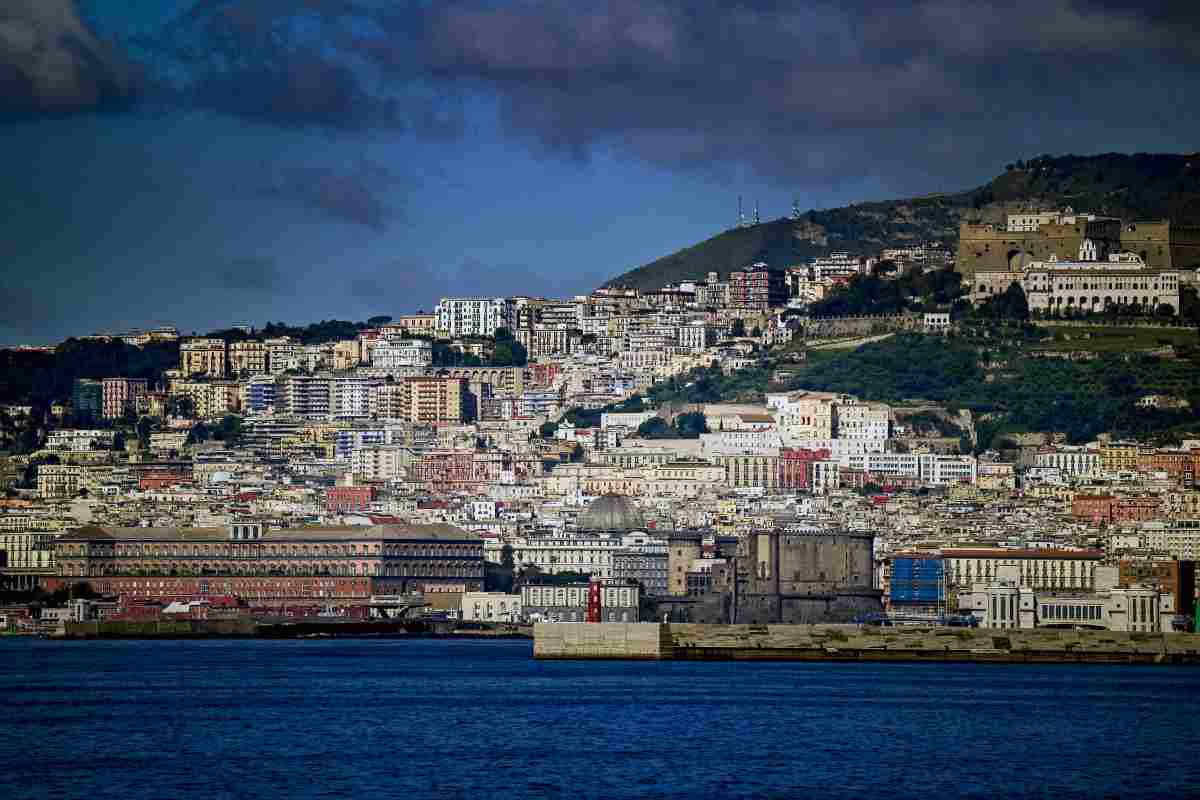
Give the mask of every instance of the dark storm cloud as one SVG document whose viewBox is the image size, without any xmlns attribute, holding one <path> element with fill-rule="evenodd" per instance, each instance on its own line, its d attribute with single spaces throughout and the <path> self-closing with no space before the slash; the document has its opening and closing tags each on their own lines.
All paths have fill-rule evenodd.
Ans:
<svg viewBox="0 0 1200 800">
<path fill-rule="evenodd" d="M 652 162 L 678 168 L 741 161 L 765 177 L 818 183 L 871 170 L 939 173 L 968 171 L 982 156 L 991 162 L 1011 156 L 1029 125 L 1070 147 L 1065 131 L 1092 130 L 1093 140 L 1079 142 L 1085 149 L 1113 134 L 1136 133 L 1145 116 L 1133 110 L 1166 105 L 1182 125 L 1196 131 L 1194 107 L 1170 104 L 1195 84 L 1197 54 L 1191 46 L 1198 11 L 1182 5 L 1172 13 L 1147 13 L 1138 6 L 1111 3 L 1103 8 L 1054 0 L 1002 4 L 940 0 L 890 8 L 879 3 L 710 3 L 615 0 L 601 4 L 456 2 L 439 4 L 429 24 L 428 55 L 433 72 L 449 82 L 486 86 L 498 97 L 505 130 L 547 151 L 578 158 L 600 142 L 611 141 Z"/>
<path fill-rule="evenodd" d="M 287 283 L 286 276 L 273 259 L 253 258 L 241 258 L 232 261 L 217 273 L 218 282 L 221 287 L 228 290 L 267 293 L 278 293 L 286 289 Z"/>
<path fill-rule="evenodd" d="M 342 171 L 326 166 L 292 165 L 279 168 L 265 185 L 259 188 L 261 194 L 283 198 L 304 207 L 321 213 L 334 220 L 378 230 L 386 228 L 394 212 L 384 198 L 390 188 L 404 181 L 382 165 L 362 161 L 354 170 Z"/>
<path fill-rule="evenodd" d="M 604 0 L 592 3 L 473 0 L 398 3 L 393 0 L 200 0 L 160 30 L 129 38 L 124 45 L 162 98 L 285 127 L 405 131 L 429 139 L 457 139 L 472 130 L 470 108 L 496 108 L 502 133 L 547 156 L 586 161 L 599 145 L 669 168 L 710 170 L 716 165 L 744 164 L 768 180 L 816 186 L 878 174 L 898 183 L 985 174 L 1005 160 L 1044 151 L 1119 149 L 1186 141 L 1200 131 L 1192 95 L 1200 69 L 1200 49 L 1194 47 L 1200 4 L 1059 0 L 929 0 L 895 5 L 865 0 L 727 3 L 722 0 Z M 368 195 L 335 177 L 309 176 L 339 198 L 315 206 L 360 207 L 344 217 L 379 224 Z M 28 97 L 28 70 L 14 74 L 12 52 L 32 52 L 29 38 L 12 27 L 0 77 Z M 111 59 L 76 60 L 78 85 L 112 86 Z M 39 0 L 19 0 L 9 19 L 41 19 Z M 95 17 L 120 14 L 110 6 L 96 6 Z M 68 0 L 49 1 L 70 11 Z"/>
<path fill-rule="evenodd" d="M 127 100 L 134 89 L 134 74 L 127 63 L 110 47 L 96 38 L 79 19 L 72 0 L 5 0 L 0 6 L 0 116 L 22 116 L 40 114 L 60 114 L 88 111 Z"/>
<path fill-rule="evenodd" d="M 717 0 L 609 0 L 593 3 L 462 0 L 407 4 L 368 0 L 208 0 L 198 3 L 147 50 L 186 76 L 177 87 L 202 106 L 278 124 L 406 130 L 428 138 L 456 138 L 469 131 L 466 97 L 493 103 L 503 132 L 541 155 L 586 161 L 597 146 L 610 146 L 669 169 L 712 169 L 714 165 L 745 164 L 767 179 L 812 185 L 882 173 L 898 180 L 918 176 L 958 177 L 1035 149 L 1100 149 L 1139 141 L 1155 108 L 1167 110 L 1174 125 L 1193 134 L 1198 126 L 1194 104 L 1186 102 L 1197 76 L 1197 5 L 1015 0 L 1003 5 L 975 0 L 934 0 L 894 6 L 866 0 L 728 3 Z"/>
</svg>

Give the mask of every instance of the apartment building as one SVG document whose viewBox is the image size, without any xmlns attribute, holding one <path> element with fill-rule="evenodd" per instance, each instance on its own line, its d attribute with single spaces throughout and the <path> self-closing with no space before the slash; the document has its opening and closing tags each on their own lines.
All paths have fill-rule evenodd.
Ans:
<svg viewBox="0 0 1200 800">
<path fill-rule="evenodd" d="M 394 383 L 372 387 L 369 402 L 370 415 L 379 419 L 391 419 L 427 423 L 458 423 L 467 421 L 471 415 L 471 398 L 465 378 L 432 376 L 404 378 Z"/>
<path fill-rule="evenodd" d="M 756 263 L 751 266 L 731 272 L 729 282 L 729 307 L 734 309 L 763 311 L 767 309 L 786 305 L 788 298 L 788 292 L 785 272 L 770 270 L 765 263 Z"/>
<path fill-rule="evenodd" d="M 343 376 L 332 379 L 331 406 L 330 412 L 335 419 L 365 419 L 371 415 L 370 402 L 372 391 L 385 384 L 382 378 L 355 376 Z"/>
<path fill-rule="evenodd" d="M 267 367 L 269 372 L 273 374 L 279 374 L 298 367 L 302 348 L 300 344 L 285 336 L 264 340 L 267 351 Z"/>
<path fill-rule="evenodd" d="M 72 385 L 71 407 L 75 414 L 86 417 L 98 418 L 103 415 L 104 405 L 104 397 L 103 382 L 99 380 L 86 378 L 77 378 Z"/>
<path fill-rule="evenodd" d="M 235 381 L 172 381 L 169 392 L 171 397 L 185 397 L 190 399 L 193 405 L 196 417 L 203 419 L 220 417 L 240 410 L 242 395 L 242 386 Z"/>
<path fill-rule="evenodd" d="M 407 477 L 407 469 L 417 459 L 410 448 L 398 445 L 377 444 L 356 448 L 350 454 L 351 471 L 356 479 L 368 481 L 382 481 L 401 480 Z"/>
<path fill-rule="evenodd" d="M 324 419 L 329 417 L 332 404 L 332 381 L 326 376 L 290 375 L 282 383 L 278 406 L 284 413 L 308 419 Z"/>
<path fill-rule="evenodd" d="M 194 376 L 201 375 L 212 378 L 223 378 L 226 374 L 227 347 L 223 339 L 194 338 L 184 340 L 180 345 L 180 370 L 186 376 Z"/>
<path fill-rule="evenodd" d="M 269 370 L 269 348 L 264 342 L 252 340 L 245 340 L 229 344 L 229 362 L 232 375 L 255 375 L 265 373 Z"/>
<path fill-rule="evenodd" d="M 136 411 L 138 399 L 146 394 L 148 390 L 148 382 L 144 379 L 136 379 L 117 377 L 102 379 L 102 394 L 103 416 L 107 419 L 115 419 L 123 417 L 127 412 Z"/>
<path fill-rule="evenodd" d="M 438 331 L 452 338 L 462 336 L 492 336 L 497 328 L 511 326 L 509 301 L 505 298 L 449 297 L 440 300 L 436 310 Z"/>
<path fill-rule="evenodd" d="M 83 476 L 83 467 L 75 465 L 62 465 L 40 464 L 37 468 L 37 487 L 39 496 L 43 498 L 72 498 L 78 494 Z"/>
<path fill-rule="evenodd" d="M 888 405 L 850 400 L 836 404 L 835 412 L 836 434 L 837 438 L 857 440 L 868 439 L 888 439 L 891 433 L 891 410 Z"/>
</svg>

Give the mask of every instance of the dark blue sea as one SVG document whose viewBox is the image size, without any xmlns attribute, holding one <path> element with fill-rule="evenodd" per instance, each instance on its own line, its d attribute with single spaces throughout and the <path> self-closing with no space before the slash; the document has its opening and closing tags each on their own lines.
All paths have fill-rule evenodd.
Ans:
<svg viewBox="0 0 1200 800">
<path fill-rule="evenodd" d="M 881 797 L 938 800 L 949 797 L 1179 797 L 1200 795 L 1200 669 L 1166 667 L 741 663 L 534 662 L 528 641 L 374 640 L 57 642 L 0 638 L 0 798 L 211 800 L 215 798 L 597 798 Z"/>
</svg>

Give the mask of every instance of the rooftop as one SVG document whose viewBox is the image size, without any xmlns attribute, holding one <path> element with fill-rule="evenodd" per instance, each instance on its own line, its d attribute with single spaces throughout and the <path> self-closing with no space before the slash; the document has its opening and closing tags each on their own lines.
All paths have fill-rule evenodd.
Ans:
<svg viewBox="0 0 1200 800">
<path fill-rule="evenodd" d="M 275 542 L 288 541 L 371 540 L 478 541 L 478 536 L 451 525 L 437 522 L 437 524 L 385 524 L 365 526 L 311 526 L 265 530 L 261 539 L 252 541 Z M 63 542 L 105 540 L 134 541 L 231 541 L 228 528 L 222 527 L 148 527 L 84 526 L 58 539 Z"/>
</svg>

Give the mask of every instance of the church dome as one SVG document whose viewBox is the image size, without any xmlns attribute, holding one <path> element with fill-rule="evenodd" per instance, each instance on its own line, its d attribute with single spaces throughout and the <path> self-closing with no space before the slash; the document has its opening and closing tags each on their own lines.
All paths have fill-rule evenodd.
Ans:
<svg viewBox="0 0 1200 800">
<path fill-rule="evenodd" d="M 630 498 L 622 495 L 607 494 L 592 502 L 578 518 L 577 527 L 581 530 L 612 531 L 626 531 L 644 528 L 643 518 Z"/>
</svg>

